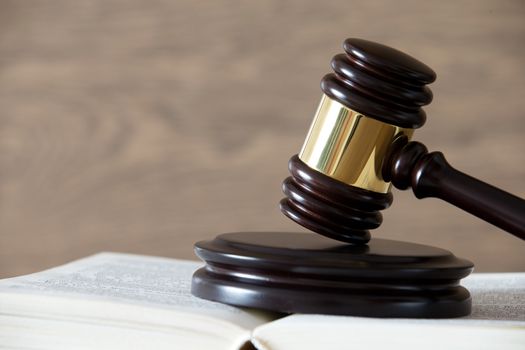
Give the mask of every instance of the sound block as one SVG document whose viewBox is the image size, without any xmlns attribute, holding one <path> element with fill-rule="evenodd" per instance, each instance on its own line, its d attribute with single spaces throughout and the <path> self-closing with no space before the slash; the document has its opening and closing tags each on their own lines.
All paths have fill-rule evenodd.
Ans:
<svg viewBox="0 0 525 350">
<path fill-rule="evenodd" d="M 241 232 L 222 234 L 212 240 L 198 242 L 195 246 L 195 252 L 207 265 L 194 273 L 192 281 L 192 294 L 201 298 L 237 306 L 257 308 L 284 313 L 306 313 L 379 317 L 424 318 L 447 318 L 465 316 L 471 312 L 471 300 L 469 292 L 459 285 L 459 281 L 473 270 L 472 262 L 457 257 L 447 250 L 425 245 L 382 239 L 371 239 L 367 245 L 355 245 L 335 241 L 319 235 L 287 232 Z"/>
</svg>

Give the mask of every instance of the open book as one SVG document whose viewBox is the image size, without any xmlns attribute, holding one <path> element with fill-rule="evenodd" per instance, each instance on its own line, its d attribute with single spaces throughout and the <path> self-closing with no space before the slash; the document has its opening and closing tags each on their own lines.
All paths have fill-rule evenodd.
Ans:
<svg viewBox="0 0 525 350">
<path fill-rule="evenodd" d="M 355 317 L 312 315 L 290 315 L 285 317 L 255 310 L 237 308 L 196 298 L 190 294 L 191 274 L 202 264 L 197 262 L 115 253 L 100 253 L 47 271 L 0 281 L 0 349 L 207 349 L 254 349 L 369 349 L 525 349 L 525 273 L 475 274 L 463 281 L 473 296 L 473 314 L 467 318 L 444 320 L 407 319 L 378 319 Z"/>
</svg>

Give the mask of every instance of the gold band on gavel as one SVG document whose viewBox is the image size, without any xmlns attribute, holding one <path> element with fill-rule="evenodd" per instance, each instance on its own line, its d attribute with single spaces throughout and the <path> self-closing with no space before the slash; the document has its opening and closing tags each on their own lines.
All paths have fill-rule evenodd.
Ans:
<svg viewBox="0 0 525 350">
<path fill-rule="evenodd" d="M 391 145 L 395 138 L 401 135 L 405 135 L 410 139 L 413 133 L 413 129 L 403 128 L 382 122 L 359 113 L 324 95 L 323 96 L 300 154 L 299 158 L 311 168 L 344 183 L 364 189 L 382 193 L 388 193 L 391 184 L 383 180 L 381 170 L 384 161 Z"/>
</svg>

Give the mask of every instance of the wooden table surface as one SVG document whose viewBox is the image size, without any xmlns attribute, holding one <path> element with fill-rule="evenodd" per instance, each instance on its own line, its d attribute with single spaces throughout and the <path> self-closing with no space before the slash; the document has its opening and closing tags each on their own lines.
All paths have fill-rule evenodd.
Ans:
<svg viewBox="0 0 525 350">
<path fill-rule="evenodd" d="M 143 253 L 193 259 L 192 243 L 231 230 L 302 230 L 279 213 L 280 183 L 287 175 L 287 159 L 299 150 L 320 97 L 319 80 L 329 69 L 329 58 L 340 52 L 343 39 L 350 36 L 379 41 L 413 54 L 438 72 L 433 104 L 427 108 L 428 122 L 415 136 L 431 149 L 443 151 L 453 166 L 520 196 L 525 196 L 525 3 L 521 1 L 316 1 L 259 1 L 255 2 L 209 1 L 0 1 L 0 277 L 32 272 L 102 250 Z M 373 235 L 384 238 L 403 239 L 445 247 L 477 263 L 477 271 L 525 270 L 525 243 L 434 198 L 419 201 L 409 192 L 394 191 L 394 207 L 384 212 L 384 224 Z"/>
</svg>

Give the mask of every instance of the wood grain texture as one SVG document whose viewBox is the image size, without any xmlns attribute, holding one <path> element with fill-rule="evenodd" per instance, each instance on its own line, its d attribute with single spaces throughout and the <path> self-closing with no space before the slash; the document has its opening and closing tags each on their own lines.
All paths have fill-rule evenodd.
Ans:
<svg viewBox="0 0 525 350">
<path fill-rule="evenodd" d="M 524 198 L 525 100 L 525 4 L 521 1 L 374 1 L 289 1 L 232 2 L 223 0 L 209 2 L 185 1 L 5 1 L 0 1 L 0 277 L 35 271 L 105 249 L 193 259 L 192 243 L 226 231 L 301 230 L 278 211 L 281 181 L 287 176 L 287 159 L 300 149 L 320 96 L 319 79 L 329 71 L 329 60 L 347 36 L 361 37 L 391 45 L 420 58 L 439 74 L 433 86 L 434 102 L 427 108 L 428 122 L 415 136 L 433 150 L 442 150 L 453 166 Z M 411 193 L 395 191 L 393 207 L 384 212 L 384 223 L 374 236 L 441 246 L 475 262 L 478 271 L 525 270 L 525 243 L 459 210 L 433 199 L 418 201 Z"/>
</svg>

